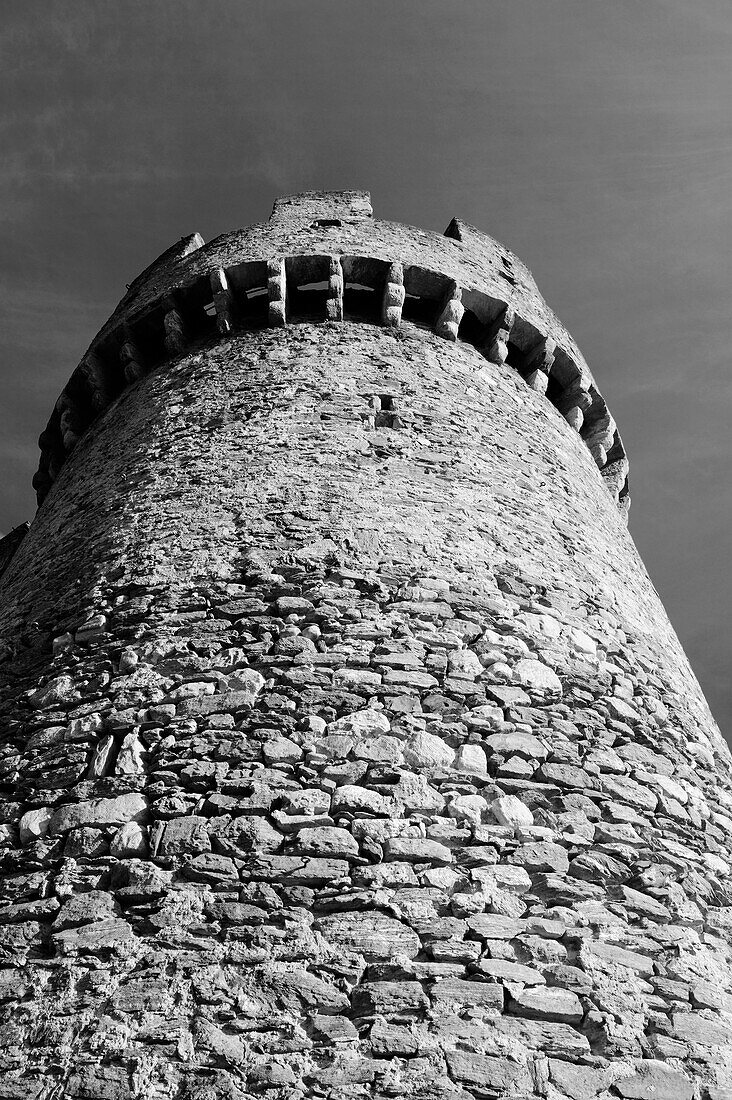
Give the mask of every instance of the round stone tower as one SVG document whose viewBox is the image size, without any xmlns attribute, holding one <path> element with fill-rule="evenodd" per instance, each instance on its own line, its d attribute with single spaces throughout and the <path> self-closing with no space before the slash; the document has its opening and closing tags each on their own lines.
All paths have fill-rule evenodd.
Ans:
<svg viewBox="0 0 732 1100">
<path fill-rule="evenodd" d="M 37 517 L 0 543 L 1 820 L 0 995 L 0 1100 L 306 1100 L 514 1098 L 728 1100 L 732 1095 L 730 757 L 626 529 L 628 463 L 613 419 L 579 351 L 516 256 L 473 227 L 454 219 L 443 236 L 373 219 L 367 193 L 303 194 L 277 201 L 270 221 L 205 242 L 187 236 L 137 278 L 72 375 L 41 438 Z"/>
</svg>

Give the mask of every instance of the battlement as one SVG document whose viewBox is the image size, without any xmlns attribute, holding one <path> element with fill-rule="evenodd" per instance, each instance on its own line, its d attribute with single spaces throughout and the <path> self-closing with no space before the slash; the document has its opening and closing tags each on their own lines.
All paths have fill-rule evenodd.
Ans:
<svg viewBox="0 0 732 1100">
<path fill-rule="evenodd" d="M 78 365 L 61 394 L 40 440 L 41 460 L 33 482 L 41 503 L 68 455 L 90 424 L 128 387 L 149 372 L 201 346 L 264 327 L 352 321 L 408 332 L 411 325 L 429 328 L 446 341 L 464 341 L 474 346 L 488 362 L 517 371 L 531 389 L 544 396 L 586 443 L 614 500 L 624 513 L 629 507 L 627 458 L 615 422 L 575 342 L 546 304 L 526 266 L 494 239 L 455 218 L 442 235 L 374 219 L 367 191 L 308 192 L 276 200 L 269 222 L 223 235 L 206 245 L 198 233 L 183 237 L 137 277 Z"/>
</svg>

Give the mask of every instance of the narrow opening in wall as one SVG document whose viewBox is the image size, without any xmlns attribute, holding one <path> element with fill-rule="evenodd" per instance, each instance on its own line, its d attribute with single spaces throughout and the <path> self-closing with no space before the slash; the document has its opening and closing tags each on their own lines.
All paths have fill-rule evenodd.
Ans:
<svg viewBox="0 0 732 1100">
<path fill-rule="evenodd" d="M 215 311 L 210 315 L 203 304 L 190 305 L 186 302 L 179 310 L 183 321 L 186 338 L 186 342 L 193 344 L 208 338 L 216 331 L 215 318 Z"/>
<path fill-rule="evenodd" d="M 409 321 L 421 327 L 432 329 L 434 324 L 437 307 L 437 301 L 416 295 L 407 293 L 405 297 L 402 313 L 403 320 Z"/>
<path fill-rule="evenodd" d="M 617 430 L 614 434 L 612 446 L 607 453 L 607 463 L 609 464 L 618 460 L 624 456 L 624 450 Z"/>
<path fill-rule="evenodd" d="M 344 315 L 363 320 L 377 322 L 380 316 L 380 296 L 373 287 L 358 282 L 346 282 L 344 288 Z"/>
<path fill-rule="evenodd" d="M 247 261 L 225 269 L 226 276 L 233 302 L 233 316 L 234 324 L 248 329 L 266 326 L 268 319 L 267 263 L 263 261 Z"/>
<path fill-rule="evenodd" d="M 528 372 L 526 366 L 526 355 L 513 341 L 508 341 L 507 348 L 507 364 L 520 373 L 525 378 Z"/>
<path fill-rule="evenodd" d="M 595 386 L 590 386 L 589 392 L 592 399 L 592 403 L 588 409 L 584 410 L 584 421 L 580 431 L 581 438 L 585 439 L 595 430 L 597 422 L 605 407 L 602 399 Z"/>
<path fill-rule="evenodd" d="M 372 323 L 380 323 L 384 287 L 388 275 L 389 263 L 369 257 L 343 255 L 341 259 L 344 282 L 344 316 Z"/>
<path fill-rule="evenodd" d="M 398 399 L 394 394 L 379 394 L 376 399 L 379 407 L 376 409 L 374 419 L 376 428 L 397 428 L 405 426 L 399 416 Z"/>
<path fill-rule="evenodd" d="M 288 322 L 321 322 L 325 320 L 328 294 L 328 277 L 331 258 L 324 256 L 298 256 L 285 258 L 287 292 L 287 314 Z"/>
<path fill-rule="evenodd" d="M 169 357 L 165 344 L 164 313 L 163 309 L 157 308 L 136 321 L 129 327 L 133 341 L 138 347 L 146 365 L 152 368 Z"/>
<path fill-rule="evenodd" d="M 485 327 L 471 310 L 466 308 L 459 326 L 458 335 L 459 339 L 467 342 L 475 346 L 477 346 L 484 341 L 484 337 Z"/>
<path fill-rule="evenodd" d="M 567 389 L 576 384 L 580 377 L 580 371 L 577 365 L 564 349 L 557 347 L 554 356 L 554 363 L 552 369 L 552 373 L 560 383 L 563 389 Z"/>
<path fill-rule="evenodd" d="M 404 268 L 404 284 L 406 296 L 402 314 L 402 318 L 433 331 L 438 314 L 451 286 L 451 280 L 440 273 L 414 265 Z"/>
<path fill-rule="evenodd" d="M 342 226 L 341 220 L 337 219 L 318 219 L 311 223 L 311 228 L 337 228 Z"/>
<path fill-rule="evenodd" d="M 65 390 L 74 406 L 73 425 L 73 430 L 83 431 L 88 424 L 96 417 L 92 402 L 92 395 L 87 382 L 76 371 L 65 388 Z M 118 376 L 120 372 L 118 368 L 115 372 Z M 110 373 L 104 370 L 105 377 Z"/>
<path fill-rule="evenodd" d="M 183 322 L 187 342 L 192 344 L 208 338 L 216 332 L 215 310 L 213 304 L 210 282 L 208 278 L 203 278 L 182 289 L 176 295 L 176 303 Z M 211 305 L 211 312 L 207 309 Z"/>
<path fill-rule="evenodd" d="M 293 287 L 288 282 L 288 321 L 322 321 L 326 313 L 326 304 L 328 292 L 328 283 L 325 279 L 315 282 L 304 283 Z"/>
<path fill-rule="evenodd" d="M 548 400 L 556 407 L 560 400 L 563 393 L 563 388 L 559 380 L 554 375 L 550 373 L 546 393 Z"/>
<path fill-rule="evenodd" d="M 268 306 L 269 302 L 267 285 L 249 287 L 237 300 L 237 318 L 246 327 L 255 327 L 266 325 L 268 317 Z"/>
</svg>

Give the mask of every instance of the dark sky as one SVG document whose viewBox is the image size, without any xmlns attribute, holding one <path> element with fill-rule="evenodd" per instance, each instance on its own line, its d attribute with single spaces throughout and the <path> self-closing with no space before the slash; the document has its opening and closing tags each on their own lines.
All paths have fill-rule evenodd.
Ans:
<svg viewBox="0 0 732 1100">
<path fill-rule="evenodd" d="M 0 441 L 0 531 L 33 516 L 30 480 L 37 461 L 36 440 L 69 373 L 134 276 L 171 242 L 196 229 L 206 237 L 267 217 L 275 195 L 306 189 L 370 188 L 376 215 L 442 231 L 454 213 L 493 234 L 528 262 L 544 295 L 577 339 L 619 424 L 631 461 L 633 535 L 723 729 L 732 732 L 732 612 L 729 577 L 732 516 L 732 373 L 730 367 L 732 292 L 732 7 L 729 0 L 345 0 L 131 0 L 108 3 L 4 0 L 0 59 L 2 154 L 0 158 L 0 309 L 5 413 Z"/>
</svg>

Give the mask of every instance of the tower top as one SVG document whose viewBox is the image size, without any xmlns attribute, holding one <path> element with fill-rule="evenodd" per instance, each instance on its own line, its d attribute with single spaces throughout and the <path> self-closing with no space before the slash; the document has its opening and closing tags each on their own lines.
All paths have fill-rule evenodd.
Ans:
<svg viewBox="0 0 732 1100">
<path fill-rule="evenodd" d="M 629 503 L 625 452 L 614 421 L 575 342 L 545 302 L 528 268 L 502 244 L 468 223 L 454 217 L 443 234 L 374 219 L 368 191 L 349 190 L 332 192 L 309 191 L 276 199 L 269 221 L 224 234 L 207 244 L 194 232 L 167 249 L 130 284 L 124 297 L 92 343 L 58 399 L 47 428 L 40 437 L 41 461 L 34 482 L 40 503 L 83 431 L 130 385 L 148 371 L 205 343 L 266 326 L 351 320 L 395 327 L 428 326 L 445 339 L 471 342 L 489 362 L 517 370 L 532 388 L 545 396 L 585 440 L 615 500 L 625 512 Z"/>
<path fill-rule="evenodd" d="M 337 222 L 353 222 L 373 217 L 370 193 L 366 191 L 343 191 L 333 192 L 308 191 L 289 196 L 282 196 L 275 200 L 269 221 L 299 223 L 310 217 L 314 219 L 313 228 L 334 228 Z"/>
</svg>

